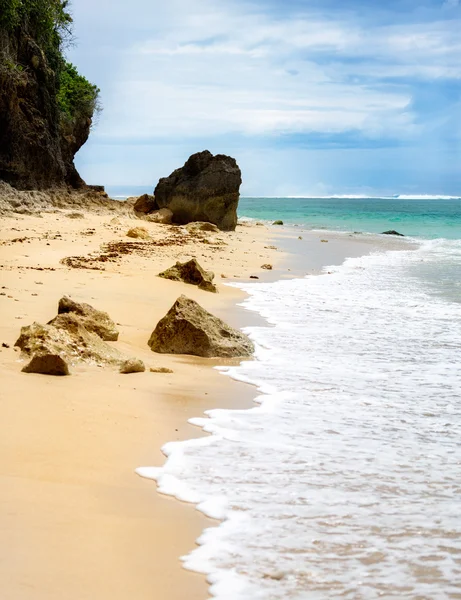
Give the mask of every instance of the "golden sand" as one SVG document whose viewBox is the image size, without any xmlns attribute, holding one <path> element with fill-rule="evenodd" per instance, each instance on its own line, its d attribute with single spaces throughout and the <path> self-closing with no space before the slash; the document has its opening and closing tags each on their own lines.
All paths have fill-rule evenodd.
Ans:
<svg viewBox="0 0 461 600">
<path fill-rule="evenodd" d="M 202 435 L 200 430 L 187 424 L 187 420 L 212 407 L 249 405 L 253 394 L 252 387 L 229 380 L 211 368 L 216 361 L 154 354 L 146 344 L 153 328 L 182 292 L 236 327 L 242 320 L 234 304 L 243 294 L 222 284 L 227 281 L 241 280 L 254 273 L 264 278 L 260 266 L 280 261 L 281 253 L 270 247 L 270 231 L 265 227 L 242 225 L 233 233 L 207 233 L 202 237 L 191 237 L 183 230 L 122 217 L 89 215 L 71 220 L 63 211 L 39 218 L 25 215 L 0 220 L 0 342 L 11 346 L 0 351 L 0 536 L 0 575 L 2 600 L 186 600 L 202 600 L 208 596 L 205 578 L 182 569 L 179 557 L 194 548 L 194 542 L 205 526 L 213 524 L 191 506 L 157 494 L 154 483 L 136 476 L 136 466 L 164 464 L 161 446 L 168 441 Z M 36 321 L 45 323 L 56 315 L 58 300 L 65 294 L 105 311 L 119 324 L 120 338 L 114 345 L 126 355 L 143 359 L 147 372 L 121 376 L 116 369 L 79 366 L 72 368 L 72 376 L 60 378 L 21 373 L 23 362 L 13 346 L 21 327 Z M 184 284 L 161 279 L 155 276 L 178 260 L 185 260 L 195 256 L 205 269 L 215 271 L 219 294 L 212 294 Z M 150 233 L 150 240 L 140 240 L 138 249 L 122 255 L 128 229 L 141 224 Z M 80 258 L 82 268 L 71 268 L 60 263 L 66 257 Z M 150 367 L 170 367 L 174 374 L 152 373 Z"/>
</svg>

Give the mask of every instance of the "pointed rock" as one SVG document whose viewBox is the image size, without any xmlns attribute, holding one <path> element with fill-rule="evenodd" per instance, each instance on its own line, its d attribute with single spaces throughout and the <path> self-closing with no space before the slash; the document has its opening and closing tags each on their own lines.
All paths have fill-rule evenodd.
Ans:
<svg viewBox="0 0 461 600">
<path fill-rule="evenodd" d="M 197 260 L 194 258 L 184 263 L 177 262 L 175 266 L 169 268 L 157 276 L 175 281 L 180 281 L 188 284 L 197 285 L 200 289 L 216 293 L 217 291 L 216 285 L 212 283 L 214 276 L 213 272 L 206 271 L 200 266 Z"/>
<path fill-rule="evenodd" d="M 84 303 L 78 303 L 65 296 L 59 301 L 58 310 L 58 314 L 64 314 L 71 313 L 75 315 L 87 331 L 96 333 L 103 341 L 118 341 L 119 333 L 115 324 L 106 312 L 95 309 L 91 305 Z"/>
<path fill-rule="evenodd" d="M 68 366 L 65 360 L 60 356 L 56 354 L 40 354 L 38 355 L 34 355 L 32 359 L 22 370 L 22 372 L 43 374 L 57 376 L 66 376 L 70 374 Z"/>
<path fill-rule="evenodd" d="M 209 313 L 196 302 L 182 295 L 176 301 L 165 317 L 160 320 L 150 338 L 148 344 L 152 350 L 159 353 L 186 354 L 205 357 L 241 357 L 250 356 L 254 351 L 254 346 L 250 339 L 240 331 L 228 326 L 225 322 Z"/>
</svg>

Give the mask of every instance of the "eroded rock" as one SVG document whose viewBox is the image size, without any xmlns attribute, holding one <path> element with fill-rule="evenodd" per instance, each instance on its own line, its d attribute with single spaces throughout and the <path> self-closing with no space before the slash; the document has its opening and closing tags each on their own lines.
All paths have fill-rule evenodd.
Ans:
<svg viewBox="0 0 461 600">
<path fill-rule="evenodd" d="M 126 235 L 129 237 L 139 239 L 148 239 L 150 236 L 148 230 L 143 227 L 134 227 L 129 230 Z"/>
<path fill-rule="evenodd" d="M 171 224 L 173 220 L 173 213 L 170 209 L 166 208 L 162 208 L 151 213 L 145 216 L 145 220 L 156 223 L 161 224 Z"/>
<path fill-rule="evenodd" d="M 60 355 L 54 354 L 39 354 L 33 356 L 31 360 L 22 370 L 22 372 L 29 373 L 33 373 L 57 376 L 66 376 L 70 374 L 67 363 Z"/>
<path fill-rule="evenodd" d="M 65 360 L 71 362 L 77 360 L 81 360 L 89 362 L 116 364 L 121 361 L 121 354 L 114 348 L 105 342 L 96 334 L 87 330 L 79 320 L 77 315 L 70 313 L 59 315 L 45 326 L 36 322 L 29 326 L 22 327 L 20 335 L 15 344 L 25 356 L 44 355 L 59 355 Z"/>
<path fill-rule="evenodd" d="M 145 366 L 142 360 L 134 358 L 128 359 L 123 362 L 120 367 L 120 373 L 124 374 L 128 374 L 142 372 L 146 370 Z"/>
<path fill-rule="evenodd" d="M 234 158 L 223 155 L 214 156 L 206 150 L 191 156 L 182 167 L 174 171 L 170 176 L 160 179 L 155 189 L 154 194 L 159 208 L 168 208 L 173 212 L 173 223 L 185 224 L 195 221 L 204 221 L 214 223 L 220 230 L 235 230 L 237 222 L 237 210 L 241 180 L 241 172 Z"/>
<path fill-rule="evenodd" d="M 186 228 L 189 233 L 210 232 L 219 233 L 219 228 L 215 224 L 207 222 L 192 222 L 188 224 L 187 223 Z"/>
<path fill-rule="evenodd" d="M 95 309 L 91 305 L 84 303 L 78 303 L 65 296 L 59 301 L 58 310 L 58 314 L 72 313 L 77 316 L 79 320 L 88 331 L 96 333 L 103 341 L 118 341 L 119 333 L 115 324 L 106 312 Z"/>
<path fill-rule="evenodd" d="M 176 301 L 164 318 L 160 320 L 150 338 L 148 344 L 152 350 L 159 353 L 186 354 L 205 357 L 239 357 L 250 356 L 254 351 L 253 343 L 245 334 L 229 326 L 225 322 L 209 313 L 196 302 L 182 295 Z"/>
<path fill-rule="evenodd" d="M 197 260 L 194 258 L 184 263 L 178 262 L 173 266 L 158 275 L 160 277 L 176 281 L 180 281 L 188 284 L 197 285 L 200 289 L 216 293 L 217 291 L 216 285 L 212 283 L 214 276 L 212 272 L 204 270 L 199 264 Z"/>
<path fill-rule="evenodd" d="M 133 209 L 135 212 L 143 214 L 148 214 L 156 210 L 159 208 L 156 201 L 154 195 L 145 194 L 139 197 L 138 197 L 134 204 Z"/>
</svg>

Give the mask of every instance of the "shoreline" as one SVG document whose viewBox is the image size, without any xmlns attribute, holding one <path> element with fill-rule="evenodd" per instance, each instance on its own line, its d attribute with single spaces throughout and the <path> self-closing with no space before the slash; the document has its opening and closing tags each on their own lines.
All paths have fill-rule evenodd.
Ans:
<svg viewBox="0 0 461 600">
<path fill-rule="evenodd" d="M 233 235 L 219 234 L 228 246 L 224 249 L 201 247 L 195 239 L 192 248 L 171 245 L 149 256 L 131 256 L 101 271 L 59 268 L 61 255 L 94 252 L 108 239 L 124 237 L 124 229 L 136 225 L 146 226 L 154 236 L 163 236 L 166 227 L 119 216 L 115 225 L 109 217 L 85 214 L 85 220 L 69 220 L 64 212 L 43 218 L 17 216 L 2 220 L 11 227 L 2 229 L 1 240 L 21 235 L 26 240 L 1 246 L 2 280 L 8 291 L 2 300 L 1 342 L 14 343 L 20 327 L 34 321 L 45 322 L 55 314 L 57 300 L 66 292 L 107 312 L 120 324 L 121 341 L 116 344 L 126 354 L 140 356 L 146 363 L 173 368 L 173 376 L 148 373 L 126 377 L 112 371 L 78 366 L 70 379 L 21 374 L 13 348 L 2 350 L 1 376 L 6 385 L 0 397 L 1 418 L 10 427 L 0 444 L 0 502 L 3 508 L 0 525 L 6 536 L 6 548 L 0 554 L 0 569 L 8 598 L 93 598 L 146 598 L 163 590 L 165 600 L 184 598 L 202 600 L 208 596 L 206 578 L 181 568 L 179 557 L 190 552 L 204 528 L 218 524 L 183 503 L 157 493 L 155 485 L 135 474 L 135 468 L 154 463 L 159 467 L 166 460 L 160 449 L 166 441 L 185 440 L 206 434 L 187 420 L 213 408 L 251 408 L 258 393 L 253 386 L 225 378 L 210 366 L 241 362 L 156 355 L 146 348 L 147 321 L 152 329 L 180 293 L 185 293 L 234 326 L 254 325 L 259 316 L 236 305 L 245 296 L 241 290 L 220 285 L 219 269 L 227 268 L 229 281 L 249 280 L 248 275 L 257 274 L 263 282 L 296 275 L 297 270 L 288 271 L 292 259 L 282 239 L 292 239 L 291 232 L 244 224 Z M 215 267 L 220 294 L 216 296 L 179 283 L 153 278 L 156 273 L 193 249 L 206 268 Z M 327 246 L 313 237 L 308 239 L 325 259 Z M 271 271 L 261 271 L 261 264 L 270 261 L 276 267 Z M 79 236 L 94 228 L 95 234 Z M 51 574 L 50 565 L 60 572 Z"/>
</svg>

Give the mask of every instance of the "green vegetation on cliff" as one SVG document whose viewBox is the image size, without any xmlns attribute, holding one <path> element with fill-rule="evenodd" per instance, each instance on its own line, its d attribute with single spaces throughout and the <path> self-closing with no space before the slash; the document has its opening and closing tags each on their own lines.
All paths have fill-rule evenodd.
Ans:
<svg viewBox="0 0 461 600">
<path fill-rule="evenodd" d="M 55 72 L 56 82 L 57 100 L 61 115 L 66 121 L 83 118 L 91 119 L 94 113 L 100 111 L 100 104 L 98 99 L 100 90 L 79 73 L 73 65 L 65 61 L 62 51 L 72 35 L 72 18 L 68 10 L 68 0 L 0 0 L 0 29 L 12 34 L 19 30 L 32 37 L 42 50 L 51 69 Z M 19 72 L 28 65 L 12 64 L 5 48 L 0 47 L 0 63 Z"/>
</svg>

